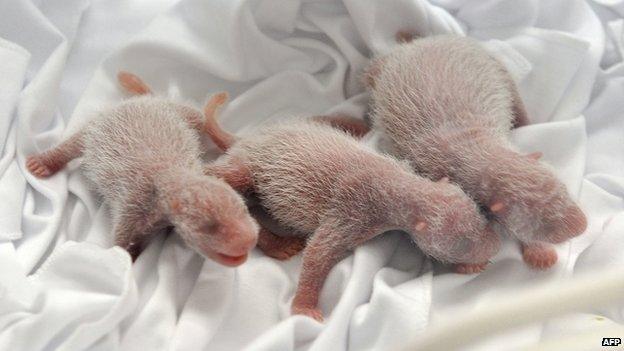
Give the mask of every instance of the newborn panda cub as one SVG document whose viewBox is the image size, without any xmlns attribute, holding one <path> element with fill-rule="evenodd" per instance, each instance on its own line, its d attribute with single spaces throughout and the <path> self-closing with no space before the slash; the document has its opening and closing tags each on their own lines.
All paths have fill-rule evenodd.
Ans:
<svg viewBox="0 0 624 351">
<path fill-rule="evenodd" d="M 82 156 L 82 169 L 112 209 L 115 243 L 128 251 L 134 261 L 152 235 L 172 225 L 186 244 L 204 256 L 226 266 L 236 266 L 244 263 L 250 250 L 256 245 L 258 226 L 251 217 L 241 196 L 222 180 L 203 174 L 198 131 L 203 132 L 205 128 L 201 112 L 182 104 L 151 95 L 148 87 L 135 76 L 121 72 L 117 78 L 128 91 L 145 96 L 131 98 L 115 107 L 103 112 L 81 130 L 53 149 L 27 157 L 26 166 L 31 173 L 40 178 L 49 177 L 64 167 L 70 160 Z M 207 109 L 217 106 L 225 95 L 215 95 L 208 103 Z"/>
<path fill-rule="evenodd" d="M 521 241 L 524 259 L 531 267 L 543 269 L 556 263 L 557 255 L 550 243 L 560 243 L 584 232 L 587 224 L 585 215 L 569 196 L 565 187 L 555 176 L 551 169 L 539 161 L 540 153 L 523 155 L 515 151 L 508 138 L 512 125 L 524 125 L 528 123 L 526 112 L 516 87 L 506 69 L 474 40 L 456 36 L 438 36 L 416 40 L 399 46 L 387 56 L 376 59 L 368 69 L 366 80 L 372 92 L 374 125 L 384 133 L 391 154 L 410 162 L 414 170 L 431 178 L 449 177 L 489 212 L 499 230 L 507 232 Z"/>
<path fill-rule="evenodd" d="M 209 136 L 227 153 L 205 168 L 206 173 L 218 176 L 242 192 L 253 192 L 264 209 L 281 225 L 309 236 L 303 255 L 303 266 L 292 308 L 293 314 L 304 314 L 321 321 L 322 317 L 317 307 L 320 290 L 330 270 L 350 249 L 386 231 L 399 230 L 407 232 L 424 252 L 443 262 L 464 264 L 479 269 L 499 250 L 500 239 L 489 227 L 473 201 L 457 186 L 446 181 L 436 183 L 416 175 L 395 159 L 372 151 L 345 132 L 333 128 L 330 124 L 307 119 L 287 121 L 270 125 L 251 135 L 239 138 L 222 130 L 218 124 L 213 109 L 206 112 Z M 266 243 L 280 238 L 261 229 L 259 241 Z"/>
</svg>

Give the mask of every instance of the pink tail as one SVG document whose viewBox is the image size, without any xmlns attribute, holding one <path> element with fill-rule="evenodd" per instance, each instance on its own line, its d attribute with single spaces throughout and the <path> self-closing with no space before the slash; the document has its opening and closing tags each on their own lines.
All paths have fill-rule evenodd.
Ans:
<svg viewBox="0 0 624 351">
<path fill-rule="evenodd" d="M 223 151 L 227 151 L 231 146 L 237 140 L 236 136 L 222 129 L 217 120 L 217 109 L 226 102 L 228 98 L 228 94 L 225 91 L 212 96 L 204 108 L 204 113 L 205 121 L 204 130 L 218 147 Z"/>
<path fill-rule="evenodd" d="M 122 87 L 128 92 L 135 95 L 143 95 L 152 94 L 151 89 L 137 76 L 131 73 L 123 71 L 120 71 L 117 76 L 119 82 Z"/>
</svg>

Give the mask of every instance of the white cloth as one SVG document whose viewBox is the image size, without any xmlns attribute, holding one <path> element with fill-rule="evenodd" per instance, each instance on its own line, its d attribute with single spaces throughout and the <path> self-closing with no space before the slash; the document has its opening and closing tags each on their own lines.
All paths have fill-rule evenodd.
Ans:
<svg viewBox="0 0 624 351">
<path fill-rule="evenodd" d="M 614 266 L 624 267 L 624 123 L 624 2 L 615 0 L 489 0 L 306 0 L 151 1 L 143 0 L 8 0 L 0 2 L 0 261 L 0 350 L 17 350 L 203 350 L 380 349 L 400 346 L 431 324 L 483 304 L 516 289 Z M 310 115 L 339 110 L 362 116 L 368 100 L 359 78 L 371 54 L 391 50 L 397 30 L 411 30 L 423 35 L 454 32 L 476 37 L 507 66 L 517 81 L 534 125 L 515 130 L 512 139 L 523 151 L 541 151 L 589 215 L 588 233 L 558 247 L 559 263 L 547 272 L 532 272 L 522 261 L 517 245 L 509 240 L 484 273 L 476 276 L 457 275 L 429 260 L 401 233 L 388 233 L 360 247 L 333 269 L 322 291 L 320 305 L 327 319 L 323 325 L 301 316 L 290 317 L 289 308 L 302 262 L 300 256 L 281 263 L 254 251 L 247 263 L 236 269 L 224 268 L 193 253 L 175 236 L 157 238 L 132 266 L 125 252 L 112 248 L 110 216 L 73 162 L 68 170 L 46 180 L 36 179 L 24 170 L 25 155 L 51 147 L 94 115 L 95 110 L 123 99 L 114 79 L 118 70 L 128 70 L 144 78 L 156 92 L 181 96 L 201 104 L 209 93 L 227 89 L 234 99 L 220 116 L 226 129 L 236 132 L 295 114 Z M 471 346 L 476 350 L 514 349 L 582 328 L 584 315 L 599 314 L 615 323 L 624 323 L 623 306 L 615 306 L 516 329 Z"/>
</svg>

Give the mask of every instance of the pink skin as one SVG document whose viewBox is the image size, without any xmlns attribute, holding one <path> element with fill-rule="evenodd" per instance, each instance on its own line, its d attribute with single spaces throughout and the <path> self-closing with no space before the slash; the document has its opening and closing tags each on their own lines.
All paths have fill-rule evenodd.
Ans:
<svg viewBox="0 0 624 351">
<path fill-rule="evenodd" d="M 267 256 L 280 260 L 286 260 L 299 253 L 304 249 L 306 242 L 306 236 L 292 228 L 288 228 L 281 225 L 267 213 L 265 209 L 258 203 L 256 198 L 252 195 L 252 200 L 248 202 L 250 212 L 259 224 L 261 228 L 259 234 L 257 246 Z"/>
<path fill-rule="evenodd" d="M 389 55 L 374 60 L 363 79 L 372 92 L 374 123 L 384 133 L 389 150 L 396 156 L 408 160 L 415 170 L 433 179 L 448 177 L 456 183 L 482 206 L 489 209 L 495 227 L 514 236 L 522 242 L 524 260 L 533 268 L 544 269 L 556 263 L 556 253 L 550 243 L 560 243 L 584 232 L 587 224 L 585 215 L 569 196 L 564 186 L 547 166 L 538 161 L 541 153 L 523 155 L 513 150 L 507 138 L 511 127 L 529 124 L 526 113 L 515 84 L 505 69 L 473 40 L 451 35 L 420 39 L 400 46 Z"/>
<path fill-rule="evenodd" d="M 226 183 L 214 177 L 204 175 L 197 132 L 190 128 L 201 131 L 205 129 L 202 113 L 192 108 L 166 99 L 149 96 L 135 97 L 102 114 L 60 145 L 43 153 L 29 156 L 26 162 L 27 169 L 37 177 L 50 177 L 72 160 L 83 155 L 82 168 L 112 209 L 116 244 L 128 250 L 134 261 L 152 235 L 172 225 L 188 245 L 204 256 L 226 266 L 237 266 L 245 262 L 248 252 L 255 246 L 258 236 L 258 226 L 250 216 L 243 199 Z M 134 94 L 149 94 L 150 90 L 139 78 L 128 73 L 120 73 L 119 78 L 121 85 Z M 221 103 L 225 96 L 217 95 L 209 101 L 209 106 Z"/>
<path fill-rule="evenodd" d="M 303 267 L 292 308 L 293 314 L 304 314 L 321 321 L 322 316 L 317 307 L 319 293 L 331 268 L 351 250 L 362 243 L 386 231 L 396 229 L 406 231 L 424 252 L 443 262 L 482 265 L 499 250 L 500 238 L 487 225 L 475 204 L 457 186 L 446 181 L 435 183 L 416 175 L 395 159 L 371 151 L 344 132 L 333 128 L 327 123 L 310 120 L 294 120 L 265 128 L 256 134 L 242 138 L 234 137 L 220 128 L 213 111 L 207 111 L 206 118 L 215 120 L 209 125 L 216 128 L 207 132 L 227 153 L 205 168 L 206 173 L 218 176 L 240 191 L 255 193 L 264 209 L 281 225 L 309 235 L 303 254 Z"/>
</svg>

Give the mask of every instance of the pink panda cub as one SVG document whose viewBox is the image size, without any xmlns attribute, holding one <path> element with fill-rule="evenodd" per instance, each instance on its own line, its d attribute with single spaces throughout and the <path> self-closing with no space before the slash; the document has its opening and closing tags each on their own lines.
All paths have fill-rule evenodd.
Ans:
<svg viewBox="0 0 624 351">
<path fill-rule="evenodd" d="M 81 168 L 112 209 L 115 243 L 130 252 L 134 260 L 154 234 L 173 226 L 186 244 L 204 256 L 226 266 L 236 266 L 245 262 L 249 251 L 255 246 L 258 234 L 258 225 L 250 215 L 242 197 L 223 181 L 203 173 L 198 131 L 203 132 L 205 128 L 202 113 L 189 106 L 150 94 L 150 89 L 137 77 L 128 73 L 119 73 L 119 82 L 129 91 L 142 96 L 131 98 L 110 109 L 101 112 L 99 116 L 55 148 L 28 157 L 26 167 L 34 175 L 41 178 L 49 177 L 59 171 L 71 160 L 82 156 Z M 216 95 L 207 103 L 207 109 L 214 108 L 224 99 L 225 95 Z"/>
<path fill-rule="evenodd" d="M 528 118 L 516 86 L 505 68 L 485 51 L 477 41 L 463 37 L 446 35 L 419 39 L 400 45 L 386 56 L 377 58 L 368 69 L 366 81 L 371 91 L 374 126 L 382 132 L 392 154 L 409 161 L 414 170 L 433 179 L 448 177 L 455 182 L 480 205 L 487 209 L 499 231 L 508 233 L 521 241 L 524 259 L 531 267 L 543 269 L 556 263 L 557 256 L 551 244 L 560 243 L 583 233 L 587 225 L 586 217 L 548 166 L 538 161 L 540 153 L 523 155 L 515 151 L 508 139 L 511 126 L 528 124 Z"/>
<path fill-rule="evenodd" d="M 332 127 L 332 119 L 296 119 L 273 124 L 251 134 L 239 137 L 230 134 L 220 128 L 213 109 L 205 113 L 209 121 L 207 131 L 216 144 L 227 153 L 205 168 L 207 174 L 216 175 L 241 192 L 253 193 L 266 213 L 283 227 L 290 228 L 308 238 L 303 254 L 303 266 L 292 308 L 293 314 L 304 314 L 321 321 L 322 316 L 317 306 L 321 288 L 331 268 L 351 250 L 362 243 L 388 230 L 404 230 L 424 252 L 443 262 L 457 264 L 459 270 L 472 271 L 482 270 L 487 262 L 499 249 L 501 238 L 486 225 L 486 221 L 473 201 L 457 186 L 445 180 L 433 182 L 417 175 L 393 158 L 372 151 L 346 132 Z M 265 246 L 280 246 L 284 238 L 273 234 L 270 230 L 260 229 L 259 240 Z M 337 118 L 338 124 L 348 122 L 346 129 L 357 135 L 362 130 L 347 119 Z"/>
</svg>

